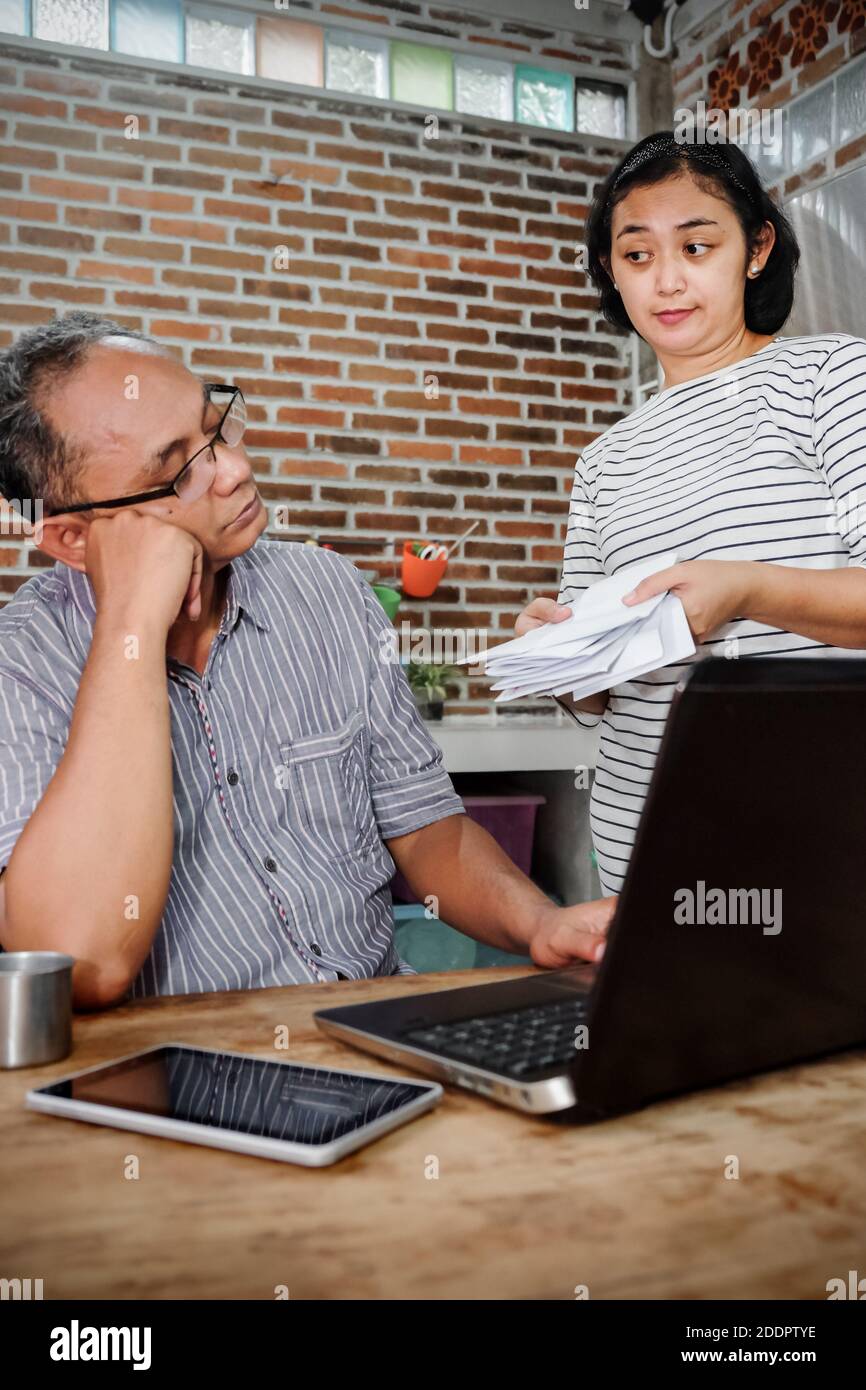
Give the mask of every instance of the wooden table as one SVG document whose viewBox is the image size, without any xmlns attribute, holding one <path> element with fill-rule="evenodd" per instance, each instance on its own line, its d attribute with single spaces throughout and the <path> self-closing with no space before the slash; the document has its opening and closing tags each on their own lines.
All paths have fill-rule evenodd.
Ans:
<svg viewBox="0 0 866 1390">
<path fill-rule="evenodd" d="M 522 968 L 146 1000 L 75 1020 L 74 1051 L 63 1063 L 0 1074 L 0 1277 L 43 1278 L 45 1298 L 273 1299 L 275 1286 L 286 1285 L 292 1299 L 573 1299 L 576 1285 L 587 1285 L 592 1299 L 646 1298 L 825 1299 L 827 1279 L 866 1269 L 866 1052 L 859 1051 L 655 1105 L 641 1112 L 592 1126 L 567 1127 L 524 1116 L 452 1088 L 439 1108 L 328 1169 L 312 1170 L 24 1111 L 24 1091 L 53 1078 L 156 1043 L 175 1041 L 390 1074 L 406 1071 L 329 1040 L 310 1021 L 315 1007 L 518 976 Z M 289 1027 L 291 1049 L 274 1054 L 274 1029 Z M 140 1157 L 140 1178 L 124 1177 L 126 1155 Z M 739 1160 L 739 1179 L 724 1177 L 732 1154 Z"/>
</svg>

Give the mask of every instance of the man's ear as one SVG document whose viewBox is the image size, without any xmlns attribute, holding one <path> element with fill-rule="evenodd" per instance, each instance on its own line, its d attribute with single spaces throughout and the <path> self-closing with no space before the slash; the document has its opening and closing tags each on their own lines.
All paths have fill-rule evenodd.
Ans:
<svg viewBox="0 0 866 1390">
<path fill-rule="evenodd" d="M 80 515 L 72 515 L 43 518 L 34 538 L 37 548 L 55 560 L 59 560 L 70 568 L 85 574 L 85 554 L 90 520 Z"/>
</svg>

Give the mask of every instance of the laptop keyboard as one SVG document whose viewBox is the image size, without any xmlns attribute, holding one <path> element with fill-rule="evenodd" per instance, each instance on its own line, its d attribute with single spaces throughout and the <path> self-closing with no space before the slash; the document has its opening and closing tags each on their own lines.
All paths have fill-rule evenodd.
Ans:
<svg viewBox="0 0 866 1390">
<path fill-rule="evenodd" d="M 575 1029 L 586 1021 L 588 1013 L 587 995 L 575 995 L 563 1000 L 506 1012 L 447 1022 L 411 1030 L 402 1035 L 409 1041 L 429 1050 L 489 1071 L 524 1080 L 554 1068 L 561 1068 L 575 1059 Z"/>
</svg>

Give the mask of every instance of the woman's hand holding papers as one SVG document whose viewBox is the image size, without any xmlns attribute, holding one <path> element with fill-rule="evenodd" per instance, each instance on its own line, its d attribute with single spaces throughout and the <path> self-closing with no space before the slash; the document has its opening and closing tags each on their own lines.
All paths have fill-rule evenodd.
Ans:
<svg viewBox="0 0 866 1390">
<path fill-rule="evenodd" d="M 805 637 L 824 644 L 860 650 L 866 649 L 866 576 L 862 564 L 851 562 L 838 568 L 803 568 L 781 563 L 755 561 L 699 560 L 673 564 L 642 580 L 622 601 L 630 607 L 667 589 L 679 598 L 695 641 L 702 641 L 726 622 L 739 618 Z"/>
<path fill-rule="evenodd" d="M 568 605 L 561 605 L 551 598 L 540 597 L 534 600 L 521 612 L 515 623 L 515 636 L 522 636 L 526 633 L 547 623 L 562 621 L 570 616 L 572 611 Z"/>
<path fill-rule="evenodd" d="M 722 560 L 698 560 L 682 562 L 661 570 L 640 582 L 631 593 L 624 596 L 623 603 L 632 606 L 668 590 L 680 599 L 695 641 L 700 642 L 725 623 L 743 615 L 754 568 L 753 563 Z"/>
<path fill-rule="evenodd" d="M 548 623 L 558 623 L 570 617 L 573 611 L 570 606 L 560 604 L 552 598 L 540 597 L 533 600 L 520 614 L 515 623 L 515 635 L 519 637 Z M 566 706 L 567 711 L 577 710 L 594 715 L 603 714 L 607 706 L 609 692 L 603 691 L 576 701 L 567 694 L 554 697 L 560 705 Z"/>
</svg>

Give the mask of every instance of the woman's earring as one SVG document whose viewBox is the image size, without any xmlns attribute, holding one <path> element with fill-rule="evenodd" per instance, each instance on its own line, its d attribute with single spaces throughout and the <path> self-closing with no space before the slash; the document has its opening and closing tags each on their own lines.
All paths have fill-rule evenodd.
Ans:
<svg viewBox="0 0 866 1390">
<path fill-rule="evenodd" d="M 751 267 L 751 275 L 756 276 L 759 272 L 759 267 L 757 263 L 753 263 Z"/>
<path fill-rule="evenodd" d="M 618 291 L 618 286 L 616 282 L 614 280 L 614 289 Z"/>
</svg>

